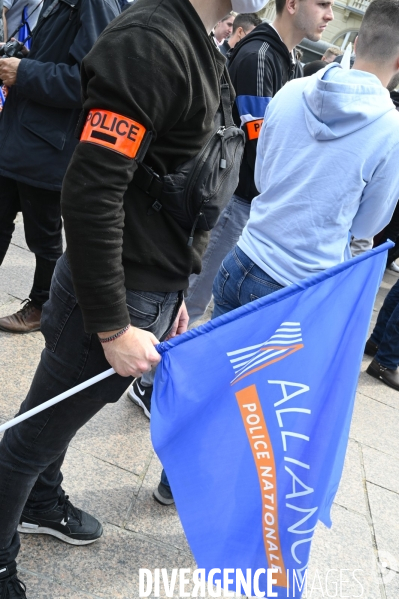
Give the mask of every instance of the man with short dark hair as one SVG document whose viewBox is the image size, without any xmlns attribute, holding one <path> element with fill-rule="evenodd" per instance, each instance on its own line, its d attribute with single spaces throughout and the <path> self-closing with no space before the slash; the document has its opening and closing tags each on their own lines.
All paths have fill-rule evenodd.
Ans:
<svg viewBox="0 0 399 599">
<path fill-rule="evenodd" d="M 240 41 L 257 26 L 263 22 L 255 13 L 245 13 L 236 15 L 231 36 L 223 41 L 219 48 L 223 55 L 227 57 L 229 53 L 236 45 Z"/>
<path fill-rule="evenodd" d="M 307 77 L 312 75 L 326 66 L 326 62 L 321 60 L 317 60 L 306 64 L 303 68 L 303 73 L 304 77 Z"/>
<path fill-rule="evenodd" d="M 399 29 L 399 3 L 394 0 L 380 0 L 377 2 L 372 2 L 367 10 L 360 29 L 355 48 L 357 59 L 361 56 L 361 63 L 365 65 L 374 65 L 373 69 L 389 72 L 392 70 L 391 62 L 395 62 L 397 50 L 399 46 L 399 41 L 397 35 L 392 34 Z M 392 78 L 393 74 L 389 79 L 387 85 Z"/>
<path fill-rule="evenodd" d="M 259 194 L 253 203 L 249 220 L 236 246 L 224 260 L 214 283 L 215 308 L 214 317 L 223 314 L 257 298 L 262 297 L 351 259 L 349 240 L 351 235 L 359 239 L 370 238 L 383 228 L 390 219 L 399 195 L 399 171 L 397 164 L 399 145 L 399 116 L 386 89 L 392 77 L 399 72 L 399 0 L 373 0 L 365 14 L 355 46 L 356 58 L 352 69 L 344 69 L 334 62 L 312 77 L 294 81 L 282 89 L 268 106 L 258 146 L 255 174 Z M 379 375 L 378 365 L 374 364 L 374 374 Z"/>
</svg>

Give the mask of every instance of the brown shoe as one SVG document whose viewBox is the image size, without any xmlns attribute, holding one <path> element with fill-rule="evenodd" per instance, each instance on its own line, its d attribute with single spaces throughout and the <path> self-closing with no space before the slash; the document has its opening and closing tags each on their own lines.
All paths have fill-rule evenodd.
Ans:
<svg viewBox="0 0 399 599">
<path fill-rule="evenodd" d="M 30 300 L 24 300 L 25 304 L 19 311 L 14 314 L 1 318 L 0 319 L 0 330 L 12 333 L 27 333 L 40 330 L 41 310 L 34 307 Z"/>
</svg>

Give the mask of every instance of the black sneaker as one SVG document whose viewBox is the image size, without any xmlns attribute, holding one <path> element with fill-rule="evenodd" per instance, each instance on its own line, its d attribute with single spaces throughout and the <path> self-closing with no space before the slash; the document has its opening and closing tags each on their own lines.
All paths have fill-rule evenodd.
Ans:
<svg viewBox="0 0 399 599">
<path fill-rule="evenodd" d="M 26 588 L 24 584 L 18 579 L 15 567 L 11 574 L 9 567 L 0 567 L 0 599 L 26 599 Z"/>
<path fill-rule="evenodd" d="M 136 378 L 128 391 L 128 395 L 129 399 L 142 408 L 147 418 L 151 419 L 151 401 L 153 386 L 143 386 L 141 383 L 141 378 Z"/>
<path fill-rule="evenodd" d="M 170 487 L 165 485 L 161 481 L 153 493 L 153 497 L 157 500 L 156 501 L 163 505 L 171 505 L 175 503 Z"/>
<path fill-rule="evenodd" d="M 54 510 L 43 513 L 37 513 L 33 515 L 25 513 L 22 514 L 18 528 L 18 532 L 30 534 L 46 534 L 51 535 L 67 543 L 74 545 L 84 545 L 92 543 L 99 539 L 103 533 L 103 529 L 101 523 L 97 519 L 83 511 L 73 506 L 69 500 L 68 496 L 64 495 L 60 498 L 58 506 Z"/>
<path fill-rule="evenodd" d="M 377 354 L 378 350 L 378 345 L 369 338 L 366 343 L 365 347 L 364 352 L 366 355 L 374 357 Z"/>
</svg>

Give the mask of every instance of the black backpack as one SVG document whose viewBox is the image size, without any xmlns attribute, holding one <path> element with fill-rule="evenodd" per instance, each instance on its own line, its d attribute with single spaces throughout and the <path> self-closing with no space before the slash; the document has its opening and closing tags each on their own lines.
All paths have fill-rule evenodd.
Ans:
<svg viewBox="0 0 399 599">
<path fill-rule="evenodd" d="M 224 76 L 221 85 L 221 99 L 219 108 L 215 116 L 212 134 L 198 155 L 182 165 L 173 173 L 161 177 L 143 163 L 139 163 L 134 178 L 134 184 L 155 199 L 151 209 L 158 211 L 162 209 L 168 212 L 181 227 L 190 231 L 188 245 L 192 246 L 194 231 L 198 229 L 209 231 L 215 226 L 222 211 L 232 196 L 237 187 L 245 140 L 244 132 L 234 124 L 232 117 L 230 86 Z"/>
</svg>

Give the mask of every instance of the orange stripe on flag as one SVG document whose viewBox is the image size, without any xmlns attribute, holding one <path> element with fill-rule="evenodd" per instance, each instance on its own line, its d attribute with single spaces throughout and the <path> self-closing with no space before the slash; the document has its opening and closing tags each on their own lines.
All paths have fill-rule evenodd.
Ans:
<svg viewBox="0 0 399 599">
<path fill-rule="evenodd" d="M 274 568 L 279 571 L 272 577 L 277 578 L 277 585 L 287 588 L 287 575 L 282 553 L 278 525 L 277 484 L 276 468 L 273 449 L 255 384 L 235 393 L 256 466 L 262 495 L 262 530 L 266 554 L 269 568 Z"/>
</svg>

